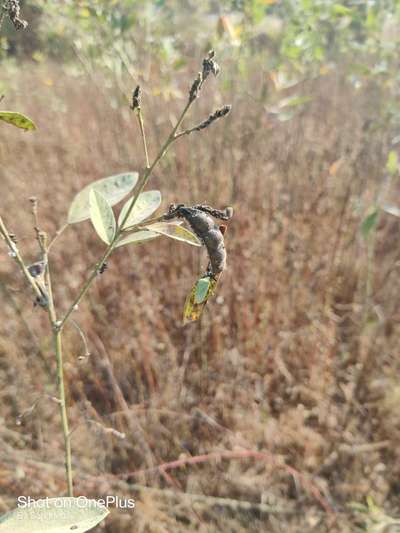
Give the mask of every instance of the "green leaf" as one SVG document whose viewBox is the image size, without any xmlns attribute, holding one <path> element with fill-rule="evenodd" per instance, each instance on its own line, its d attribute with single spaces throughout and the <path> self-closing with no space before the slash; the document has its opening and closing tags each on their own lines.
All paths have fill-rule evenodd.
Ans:
<svg viewBox="0 0 400 533">
<path fill-rule="evenodd" d="M 89 196 L 90 214 L 92 223 L 98 235 L 105 243 L 110 244 L 116 232 L 116 223 L 113 211 L 106 199 L 99 191 L 91 189 Z"/>
<path fill-rule="evenodd" d="M 367 240 L 372 230 L 376 227 L 378 219 L 378 213 L 379 215 L 378 209 L 375 208 L 363 221 L 361 227 L 361 232 L 365 240 L 366 239 Z"/>
<path fill-rule="evenodd" d="M 146 241 L 161 237 L 162 234 L 151 231 L 146 230 L 142 230 L 130 234 L 121 239 L 116 246 L 116 248 L 124 245 L 131 244 L 140 244 Z"/>
<path fill-rule="evenodd" d="M 31 130 L 36 130 L 36 126 L 32 120 L 24 115 L 18 112 L 6 111 L 0 111 L 0 120 L 4 121 L 17 127 L 28 131 Z"/>
<path fill-rule="evenodd" d="M 387 171 L 392 175 L 396 174 L 398 169 L 398 158 L 397 153 L 395 150 L 391 150 L 388 155 L 386 166 Z"/>
<path fill-rule="evenodd" d="M 382 207 L 383 211 L 384 211 L 387 213 L 397 217 L 400 217 L 400 208 L 396 206 L 390 205 L 383 205 Z"/>
<path fill-rule="evenodd" d="M 88 185 L 76 195 L 70 207 L 68 215 L 68 223 L 70 224 L 79 222 L 90 218 L 90 210 L 89 199 L 90 191 L 93 189 L 101 193 L 111 207 L 120 201 L 133 189 L 137 182 L 138 176 L 138 172 L 130 172 L 116 175 L 98 180 Z"/>
<path fill-rule="evenodd" d="M 335 15 L 346 16 L 351 15 L 352 13 L 352 9 L 342 4 L 334 4 L 333 8 L 333 12 Z"/>
<path fill-rule="evenodd" d="M 192 232 L 185 228 L 181 226 L 181 223 L 174 222 L 170 223 L 166 222 L 159 222 L 147 226 L 147 230 L 148 229 L 154 232 L 159 233 L 176 240 L 183 241 L 189 244 L 196 246 L 201 246 L 202 244 L 198 238 Z"/>
<path fill-rule="evenodd" d="M 152 191 L 146 191 L 140 194 L 133 208 L 125 225 L 127 227 L 135 225 L 148 218 L 153 212 L 157 210 L 161 203 L 161 195 L 160 191 L 154 190 Z M 132 201 L 131 197 L 124 205 L 119 216 L 118 222 L 120 226 L 128 211 Z"/>
<path fill-rule="evenodd" d="M 83 498 L 63 497 L 65 498 L 52 498 L 37 500 L 29 504 L 21 503 L 19 507 L 7 513 L 0 517 L 0 533 L 83 533 L 89 531 L 102 521 L 109 513 L 108 509 L 96 501 Z"/>
</svg>

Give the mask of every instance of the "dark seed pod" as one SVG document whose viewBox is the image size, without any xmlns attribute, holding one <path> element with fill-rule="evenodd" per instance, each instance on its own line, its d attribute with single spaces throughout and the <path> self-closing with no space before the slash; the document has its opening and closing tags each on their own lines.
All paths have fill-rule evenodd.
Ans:
<svg viewBox="0 0 400 533">
<path fill-rule="evenodd" d="M 176 206 L 171 204 L 168 216 L 168 218 L 178 217 L 183 218 L 187 221 L 198 238 L 202 241 L 206 248 L 209 256 L 210 264 L 210 274 L 215 277 L 221 273 L 226 268 L 226 253 L 223 235 L 219 227 L 207 213 L 209 213 L 218 218 L 226 219 L 231 217 L 232 212 L 227 210 L 223 211 L 216 210 L 208 206 L 204 206 L 200 205 L 192 207 L 185 207 L 182 203 Z"/>
<path fill-rule="evenodd" d="M 205 234 L 203 238 L 205 245 L 207 249 L 211 265 L 211 271 L 214 276 L 219 274 L 225 269 L 226 265 L 226 253 L 223 236 L 221 232 L 218 227 L 216 227 Z"/>
<path fill-rule="evenodd" d="M 140 110 L 141 106 L 141 89 L 139 85 L 135 88 L 135 89 L 132 94 L 132 98 L 131 109 L 134 110 L 136 110 L 134 109 Z"/>
</svg>

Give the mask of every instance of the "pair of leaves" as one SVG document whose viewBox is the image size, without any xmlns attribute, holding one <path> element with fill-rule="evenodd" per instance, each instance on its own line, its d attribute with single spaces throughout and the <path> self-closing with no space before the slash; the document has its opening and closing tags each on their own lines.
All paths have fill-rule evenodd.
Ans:
<svg viewBox="0 0 400 533">
<path fill-rule="evenodd" d="M 136 172 L 120 174 L 99 180 L 87 186 L 78 193 L 71 204 L 68 215 L 68 223 L 73 224 L 90 218 L 98 236 L 109 245 L 115 236 L 117 225 L 112 207 L 119 202 L 132 191 L 138 181 L 138 176 Z M 116 246 L 118 247 L 132 243 L 140 244 L 145 241 L 154 239 L 162 235 L 194 245 L 201 246 L 200 242 L 194 234 L 176 222 L 158 222 L 148 226 L 144 225 L 144 229 L 132 233 L 121 238 Z M 157 191 L 147 191 L 140 194 L 133 208 L 127 217 L 133 198 L 128 199 L 121 211 L 118 221 L 119 227 L 123 223 L 126 228 L 139 224 L 157 210 L 161 203 L 161 193 Z"/>
<path fill-rule="evenodd" d="M 89 194 L 89 202 L 90 216 L 93 224 L 98 234 L 103 241 L 109 244 L 115 235 L 116 229 L 116 223 L 114 214 L 109 203 L 102 193 L 92 188 Z M 120 227 L 124 222 L 124 227 L 129 227 L 139 223 L 146 219 L 157 210 L 161 203 L 161 193 L 156 190 L 152 191 L 147 191 L 140 194 L 133 208 L 130 212 L 128 218 L 127 216 L 131 206 L 132 199 L 128 200 L 123 207 L 119 216 L 118 223 Z M 120 246 L 126 242 L 118 244 Z"/>
<path fill-rule="evenodd" d="M 83 533 L 89 531 L 102 521 L 109 513 L 108 509 L 95 500 L 84 499 L 71 497 L 65 497 L 63 498 L 52 498 L 34 502 L 34 504 L 27 505 L 13 510 L 0 517 L 0 533 L 45 533 Z"/>
<path fill-rule="evenodd" d="M 33 121 L 24 115 L 18 112 L 6 111 L 0 111 L 0 120 L 10 124 L 27 131 L 37 129 Z"/>
<path fill-rule="evenodd" d="M 97 192 L 102 195 L 110 207 L 118 203 L 128 194 L 132 191 L 136 184 L 138 179 L 138 172 L 130 172 L 116 175 L 98 180 L 88 185 L 76 195 L 70 207 L 68 215 L 68 223 L 71 224 L 86 220 L 91 217 L 90 206 L 90 193 L 92 190 Z"/>
</svg>

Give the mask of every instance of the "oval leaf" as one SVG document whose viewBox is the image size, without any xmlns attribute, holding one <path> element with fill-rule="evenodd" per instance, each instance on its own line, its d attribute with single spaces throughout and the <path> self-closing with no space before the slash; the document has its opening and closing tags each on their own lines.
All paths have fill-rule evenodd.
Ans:
<svg viewBox="0 0 400 533">
<path fill-rule="evenodd" d="M 124 226 L 127 227 L 137 224 L 146 219 L 155 211 L 157 210 L 161 203 L 161 193 L 157 189 L 152 191 L 146 191 L 140 194 Z M 128 211 L 133 199 L 129 199 L 122 208 L 118 221 L 119 225 L 121 225 Z"/>
<path fill-rule="evenodd" d="M 141 230 L 143 231 L 138 231 L 130 234 L 120 240 L 116 246 L 119 247 L 128 244 L 139 244 L 148 240 L 151 240 L 156 238 L 161 237 L 161 234 L 151 231 L 145 230 Z"/>
<path fill-rule="evenodd" d="M 32 120 L 24 115 L 18 112 L 6 111 L 0 111 L 0 120 L 4 121 L 17 127 L 28 131 L 31 130 L 36 130 L 36 126 Z"/>
<path fill-rule="evenodd" d="M 130 172 L 112 176 L 98 180 L 89 184 L 76 195 L 70 207 L 68 215 L 68 223 L 70 224 L 79 222 L 90 218 L 90 210 L 89 199 L 90 191 L 93 189 L 101 193 L 111 207 L 123 199 L 133 189 L 137 182 L 138 176 L 138 172 Z"/>
<path fill-rule="evenodd" d="M 384 205 L 382 208 L 385 212 L 394 216 L 399 217 L 400 217 L 400 208 L 396 206 L 392 205 Z"/>
<path fill-rule="evenodd" d="M 174 239 L 182 241 L 195 246 L 201 246 L 202 244 L 195 234 L 194 234 L 186 228 L 182 227 L 180 223 L 172 222 L 174 223 L 160 222 L 147 226 L 147 229 L 167 236 Z"/>
<path fill-rule="evenodd" d="M 397 173 L 399 165 L 397 153 L 395 150 L 391 150 L 388 155 L 386 166 L 386 168 L 389 173 L 389 174 L 394 175 Z"/>
<path fill-rule="evenodd" d="M 92 189 L 89 195 L 90 215 L 92 223 L 98 235 L 105 243 L 110 244 L 115 234 L 116 228 L 116 223 L 113 211 L 106 199 L 99 191 Z"/>
<path fill-rule="evenodd" d="M 361 231 L 364 238 L 364 239 L 368 239 L 369 236 L 372 230 L 375 228 L 378 221 L 378 215 L 379 213 L 377 209 L 374 209 L 363 221 L 361 227 Z"/>
<path fill-rule="evenodd" d="M 109 513 L 108 509 L 96 501 L 83 498 L 63 497 L 65 498 L 49 498 L 33 502 L 29 505 L 19 507 L 11 511 L 0 517 L 0 533 L 81 533 L 89 531 L 102 521 Z"/>
</svg>

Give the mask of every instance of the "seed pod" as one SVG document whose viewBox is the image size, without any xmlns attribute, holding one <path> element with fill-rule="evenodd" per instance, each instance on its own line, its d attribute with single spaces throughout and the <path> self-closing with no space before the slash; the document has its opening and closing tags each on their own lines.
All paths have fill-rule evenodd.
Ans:
<svg viewBox="0 0 400 533">
<path fill-rule="evenodd" d="M 175 206 L 171 206 L 170 213 L 186 219 L 194 232 L 204 244 L 207 250 L 209 256 L 212 276 L 215 277 L 221 273 L 225 269 L 226 263 L 226 253 L 223 235 L 218 226 L 210 216 L 197 207 L 186 207 L 182 205 Z"/>
<path fill-rule="evenodd" d="M 217 226 L 216 229 L 213 229 L 206 233 L 203 239 L 209 255 L 211 266 L 211 270 L 213 275 L 215 276 L 221 273 L 225 269 L 226 265 L 226 253 L 223 236 L 219 228 Z"/>
</svg>

